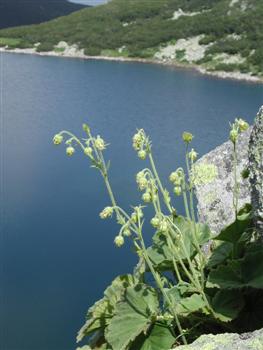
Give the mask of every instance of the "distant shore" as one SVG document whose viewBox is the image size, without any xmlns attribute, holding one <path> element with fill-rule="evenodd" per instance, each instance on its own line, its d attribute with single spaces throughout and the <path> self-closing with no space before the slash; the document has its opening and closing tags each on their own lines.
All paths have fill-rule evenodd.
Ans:
<svg viewBox="0 0 263 350">
<path fill-rule="evenodd" d="M 207 71 L 204 67 L 189 63 L 190 64 L 185 64 L 178 62 L 167 60 L 148 59 L 138 58 L 133 58 L 118 56 L 119 57 L 103 56 L 91 56 L 85 55 L 82 51 L 68 52 L 69 53 L 51 51 L 45 52 L 37 52 L 35 48 L 21 49 L 18 48 L 14 49 L 8 49 L 0 46 L 0 53 L 3 52 L 21 54 L 26 54 L 42 56 L 71 58 L 75 58 L 89 60 L 103 60 L 121 62 L 128 62 L 149 63 L 162 65 L 166 66 L 183 68 L 188 69 L 192 69 L 202 74 L 212 76 L 223 79 L 229 79 L 233 80 L 244 81 L 254 83 L 263 83 L 263 78 L 253 76 L 248 73 L 233 72 L 217 71 Z"/>
</svg>

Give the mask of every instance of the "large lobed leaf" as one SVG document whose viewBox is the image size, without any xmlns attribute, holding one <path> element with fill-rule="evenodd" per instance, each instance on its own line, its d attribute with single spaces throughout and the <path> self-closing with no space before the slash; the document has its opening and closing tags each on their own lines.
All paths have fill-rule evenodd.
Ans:
<svg viewBox="0 0 263 350">
<path fill-rule="evenodd" d="M 237 289 L 246 287 L 250 287 L 259 289 L 263 289 L 263 247 L 262 249 L 255 252 L 248 253 L 241 259 L 228 261 L 226 265 L 221 265 L 216 269 L 211 271 L 208 277 L 208 283 L 217 287 L 225 289 Z"/>
<path fill-rule="evenodd" d="M 158 299 L 155 290 L 142 284 L 135 287 L 129 287 L 126 292 L 124 301 L 119 302 L 116 306 L 115 314 L 107 328 L 105 336 L 108 343 L 112 346 L 113 350 L 126 350 L 133 341 L 142 333 L 146 334 L 152 324 L 152 318 L 158 313 Z"/>
<path fill-rule="evenodd" d="M 221 232 L 215 239 L 223 241 L 230 242 L 234 244 L 237 243 L 241 236 L 250 226 L 252 222 L 251 206 L 247 204 L 239 211 L 237 218 L 234 222 L 221 231 Z"/>
<path fill-rule="evenodd" d="M 212 300 L 212 307 L 215 312 L 216 316 L 220 321 L 227 322 L 231 321 L 236 318 L 244 306 L 245 302 L 241 292 L 237 290 L 219 290 L 215 295 Z"/>
<path fill-rule="evenodd" d="M 96 302 L 88 311 L 87 316 L 87 320 L 78 333 L 77 342 L 79 342 L 86 336 L 101 328 L 105 328 L 109 324 L 110 320 L 113 315 L 114 310 L 117 303 L 122 297 L 125 291 L 128 286 L 133 284 L 133 277 L 130 275 L 122 275 L 115 278 L 110 286 L 105 290 L 104 294 L 104 298 Z"/>
<path fill-rule="evenodd" d="M 132 346 L 131 350 L 170 350 L 175 341 L 175 339 L 170 330 L 164 325 L 159 324 L 155 324 L 151 329 L 148 336 L 143 335 L 137 340 L 135 342 Z"/>
</svg>

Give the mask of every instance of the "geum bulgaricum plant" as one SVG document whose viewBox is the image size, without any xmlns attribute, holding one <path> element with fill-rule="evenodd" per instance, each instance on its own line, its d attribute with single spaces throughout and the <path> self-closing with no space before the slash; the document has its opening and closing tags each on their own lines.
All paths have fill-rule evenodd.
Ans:
<svg viewBox="0 0 263 350">
<path fill-rule="evenodd" d="M 139 261 L 132 274 L 118 276 L 105 291 L 103 298 L 95 303 L 88 311 L 85 323 L 78 333 L 77 342 L 81 342 L 85 337 L 88 344 L 80 349 L 129 350 L 167 350 L 178 345 L 190 343 L 202 333 L 239 332 L 253 330 L 263 326 L 263 249 L 254 225 L 250 204 L 238 211 L 237 151 L 236 147 L 240 133 L 248 129 L 248 124 L 239 118 L 231 126 L 230 136 L 233 146 L 233 170 L 235 182 L 233 194 L 233 203 L 235 211 L 235 222 L 224 228 L 218 236 L 213 237 L 207 225 L 197 221 L 194 203 L 195 182 L 198 177 L 198 168 L 195 164 L 198 153 L 190 146 L 194 135 L 184 131 L 182 138 L 185 145 L 185 168 L 180 167 L 170 174 L 169 178 L 173 188 L 172 196 L 164 187 L 157 171 L 153 157 L 151 141 L 142 128 L 133 137 L 133 147 L 140 159 L 147 160 L 149 165 L 141 170 L 136 176 L 137 187 L 142 193 L 142 204 L 134 207 L 129 213 L 118 205 L 109 180 L 109 167 L 105 161 L 103 153 L 107 146 L 106 142 L 99 136 L 94 137 L 88 125 L 84 124 L 85 138 L 81 139 L 67 131 L 62 131 L 53 138 L 55 146 L 65 142 L 67 156 L 73 156 L 78 147 L 102 175 L 109 195 L 110 203 L 100 214 L 101 219 L 116 218 L 120 230 L 113 241 L 117 247 L 122 247 L 127 239 L 132 240 Z M 149 219 L 153 229 L 152 243 L 151 247 L 146 247 L 144 239 L 144 207 L 151 205 L 155 214 Z M 173 203 L 178 196 L 182 196 L 184 204 L 186 217 L 178 215 Z M 209 242 L 210 252 L 204 252 L 203 245 Z M 150 280 L 155 280 L 150 284 L 146 282 Z M 148 279 L 149 273 L 154 278 Z"/>
</svg>

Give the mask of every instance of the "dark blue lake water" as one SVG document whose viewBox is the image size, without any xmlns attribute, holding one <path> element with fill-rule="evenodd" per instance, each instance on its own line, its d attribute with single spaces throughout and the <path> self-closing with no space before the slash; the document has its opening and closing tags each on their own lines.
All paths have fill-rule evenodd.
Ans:
<svg viewBox="0 0 263 350">
<path fill-rule="evenodd" d="M 54 147 L 51 142 L 54 134 L 61 129 L 68 129 L 80 135 L 82 122 L 88 122 L 95 133 L 102 135 L 111 144 L 106 153 L 106 157 L 111 159 L 111 182 L 120 203 L 128 209 L 130 204 L 136 205 L 140 200 L 134 179 L 134 174 L 146 164 L 137 159 L 131 147 L 131 138 L 136 128 L 144 128 L 152 137 L 157 165 L 164 179 L 177 167 L 182 164 L 183 146 L 180 138 L 182 131 L 189 130 L 195 134 L 194 145 L 201 155 L 223 142 L 228 136 L 228 122 L 241 115 L 251 123 L 263 99 L 263 86 L 233 81 L 220 80 L 199 75 L 193 72 L 152 65 L 39 57 L 26 55 L 1 54 L 1 77 L 2 90 L 1 113 L 1 184 L 1 240 L 0 247 L 1 275 L 0 350 L 71 350 L 75 348 L 75 335 L 84 321 L 85 313 L 89 306 L 102 295 L 104 289 L 117 274 L 130 272 L 136 260 L 127 243 L 123 249 L 116 249 L 112 243 L 119 227 L 113 221 L 101 221 L 98 214 L 109 203 L 102 179 L 94 169 L 90 169 L 88 160 L 78 152 L 71 158 L 66 157 L 64 147 Z M 146 237 L 150 238 L 151 232 L 145 232 Z"/>
</svg>

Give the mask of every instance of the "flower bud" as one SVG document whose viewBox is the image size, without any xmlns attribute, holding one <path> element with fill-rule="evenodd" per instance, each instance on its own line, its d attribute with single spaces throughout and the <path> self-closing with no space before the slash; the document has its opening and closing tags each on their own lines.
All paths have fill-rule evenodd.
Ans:
<svg viewBox="0 0 263 350">
<path fill-rule="evenodd" d="M 59 134 L 56 134 L 53 139 L 53 143 L 56 145 L 57 145 L 61 144 L 63 140 L 63 136 Z"/>
<path fill-rule="evenodd" d="M 66 148 L 66 153 L 68 156 L 72 156 L 75 152 L 75 149 L 71 146 L 70 146 Z"/>
<path fill-rule="evenodd" d="M 147 155 L 146 151 L 144 150 L 140 150 L 138 153 L 138 157 L 143 160 L 145 160 Z"/>
<path fill-rule="evenodd" d="M 108 206 L 107 208 L 106 206 L 100 214 L 100 218 L 102 219 L 105 219 L 112 216 L 113 212 L 113 208 Z"/>
<path fill-rule="evenodd" d="M 151 222 L 151 224 L 154 228 L 158 228 L 159 224 L 160 224 L 160 220 L 156 217 L 153 217 L 150 222 Z"/>
<path fill-rule="evenodd" d="M 105 141 L 98 135 L 95 140 L 94 143 L 95 141 L 95 146 L 98 150 L 102 151 L 106 149 Z"/>
<path fill-rule="evenodd" d="M 175 195 L 180 196 L 182 192 L 181 186 L 176 186 L 175 185 L 174 190 Z"/>
<path fill-rule="evenodd" d="M 131 219 L 135 224 L 137 221 L 137 214 L 136 213 L 132 213 L 131 215 Z"/>
<path fill-rule="evenodd" d="M 85 155 L 89 156 L 90 158 L 92 155 L 93 149 L 90 147 L 85 147 L 84 150 Z"/>
<path fill-rule="evenodd" d="M 179 177 L 177 172 L 175 171 L 176 172 L 172 172 L 169 177 L 170 182 L 174 183 L 178 181 Z"/>
<path fill-rule="evenodd" d="M 121 247 L 124 243 L 124 238 L 120 235 L 119 235 L 115 237 L 114 242 L 117 247 Z"/>
<path fill-rule="evenodd" d="M 168 225 L 166 221 L 167 220 L 162 220 L 159 226 L 159 230 L 162 232 L 166 232 L 168 229 Z"/>
<path fill-rule="evenodd" d="M 234 143 L 236 143 L 238 136 L 238 132 L 234 127 L 230 132 L 230 136 L 229 134 L 230 140 Z"/>
<path fill-rule="evenodd" d="M 147 188 L 148 184 L 148 182 L 146 178 L 144 177 L 140 177 L 142 178 L 139 178 L 138 182 L 138 186 L 141 191 Z"/>
<path fill-rule="evenodd" d="M 90 129 L 88 125 L 84 123 L 83 126 L 83 131 L 87 133 L 87 135 L 90 131 Z"/>
<path fill-rule="evenodd" d="M 152 196 L 152 200 L 153 202 L 157 201 L 158 197 L 157 194 L 153 194 Z"/>
<path fill-rule="evenodd" d="M 192 148 L 188 155 L 190 160 L 193 162 L 197 159 L 198 153 Z"/>
<path fill-rule="evenodd" d="M 145 177 L 144 171 L 141 171 L 137 173 L 136 176 L 136 181 L 138 182 L 141 178 Z"/>
<path fill-rule="evenodd" d="M 149 192 L 145 192 L 142 196 L 142 200 L 146 203 L 147 203 L 151 202 L 151 198 L 152 200 L 151 195 Z"/>
<path fill-rule="evenodd" d="M 141 131 L 138 131 L 133 137 L 133 148 L 137 151 L 139 151 L 141 148 L 143 144 L 144 139 Z"/>
<path fill-rule="evenodd" d="M 183 141 L 188 144 L 193 140 L 193 135 L 191 133 L 187 132 L 183 132 L 182 137 Z"/>
<path fill-rule="evenodd" d="M 243 119 L 239 118 L 240 119 L 236 119 L 236 121 L 241 132 L 245 131 L 249 128 L 249 124 L 245 121 Z"/>
<path fill-rule="evenodd" d="M 123 235 L 127 237 L 130 237 L 131 236 L 131 232 L 129 228 L 128 227 L 123 230 Z"/>
</svg>

